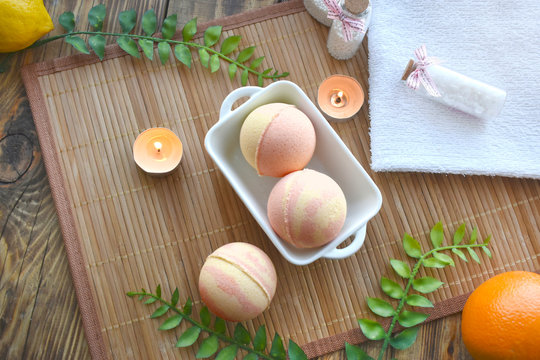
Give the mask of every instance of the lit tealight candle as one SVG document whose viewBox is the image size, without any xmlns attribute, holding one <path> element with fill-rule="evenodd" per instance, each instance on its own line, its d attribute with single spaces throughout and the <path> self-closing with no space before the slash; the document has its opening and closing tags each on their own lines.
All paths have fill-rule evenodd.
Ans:
<svg viewBox="0 0 540 360">
<path fill-rule="evenodd" d="M 347 103 L 347 97 L 345 93 L 342 90 L 338 89 L 334 89 L 330 98 L 330 102 L 332 106 L 336 108 L 340 108 L 346 105 Z"/>
<path fill-rule="evenodd" d="M 320 108 L 331 120 L 339 121 L 349 119 L 357 113 L 363 105 L 364 99 L 364 93 L 362 87 L 354 78 L 343 75 L 333 75 L 324 80 L 320 85 L 318 91 L 318 96 L 317 101 Z"/>
<path fill-rule="evenodd" d="M 133 145 L 133 153 L 135 162 L 142 170 L 151 175 L 165 175 L 170 173 L 176 169 L 182 157 L 183 151 L 183 146 L 180 140 L 175 133 L 168 129 L 164 128 L 152 128 L 144 131 L 138 136 Z"/>
</svg>

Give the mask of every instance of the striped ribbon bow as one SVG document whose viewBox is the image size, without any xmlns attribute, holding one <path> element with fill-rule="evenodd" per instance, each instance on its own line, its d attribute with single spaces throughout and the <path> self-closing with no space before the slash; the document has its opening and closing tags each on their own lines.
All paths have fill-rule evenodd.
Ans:
<svg viewBox="0 0 540 360">
<path fill-rule="evenodd" d="M 341 21 L 343 29 L 343 33 L 347 42 L 352 40 L 353 36 L 353 31 L 364 32 L 365 23 L 364 19 L 356 19 L 346 15 L 342 8 L 338 3 L 337 0 L 323 0 L 328 9 L 328 13 L 327 17 L 333 20 L 337 20 Z"/>
<path fill-rule="evenodd" d="M 434 57 L 428 57 L 427 54 L 426 46 L 422 45 L 421 47 L 415 50 L 415 54 L 418 60 L 415 63 L 416 68 L 409 76 L 407 79 L 407 86 L 415 90 L 419 88 L 421 83 L 428 93 L 432 96 L 437 97 L 441 96 L 433 80 L 428 71 L 428 68 L 432 65 L 440 64 L 440 60 Z"/>
</svg>

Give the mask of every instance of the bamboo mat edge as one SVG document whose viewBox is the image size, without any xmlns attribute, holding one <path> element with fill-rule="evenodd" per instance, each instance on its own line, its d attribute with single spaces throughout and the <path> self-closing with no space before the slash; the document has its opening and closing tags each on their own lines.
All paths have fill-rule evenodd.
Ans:
<svg viewBox="0 0 540 360">
<path fill-rule="evenodd" d="M 359 328 L 355 328 L 346 332 L 313 341 L 302 346 L 302 348 L 310 359 L 316 357 L 343 349 L 346 342 L 352 344 L 359 344 L 368 340 Z M 462 311 L 468 298 L 472 292 L 469 292 L 458 296 L 441 301 L 435 304 L 433 308 L 426 308 L 422 311 L 429 315 L 425 323 L 431 322 L 457 313 Z M 386 331 L 391 323 L 391 318 L 385 318 L 380 323 Z M 405 328 L 398 324 L 394 329 L 393 333 L 399 332 Z M 540 269 L 536 269 L 535 273 L 540 274 Z"/>
<path fill-rule="evenodd" d="M 336 351 L 345 348 L 345 342 L 352 344 L 358 344 L 367 340 L 359 328 L 355 328 L 346 332 L 314 341 L 302 346 L 309 359 Z M 467 293 L 436 303 L 433 308 L 423 309 L 429 316 L 425 322 L 430 322 L 460 312 L 463 308 L 467 299 L 471 293 Z M 386 318 L 379 322 L 386 330 L 389 327 L 391 318 Z M 404 329 L 399 323 L 393 331 L 394 332 Z"/>
<path fill-rule="evenodd" d="M 59 157 L 55 150 L 55 144 L 50 121 L 44 98 L 39 85 L 37 70 L 37 66 L 29 66 L 22 69 L 22 77 L 26 90 L 35 124 L 54 203 L 56 208 L 73 281 L 80 310 L 85 334 L 89 347 L 92 359 L 107 359 L 105 342 L 102 334 L 96 307 L 91 290 L 89 276 L 84 265 L 85 263 L 79 238 L 76 230 L 74 217 L 71 208 L 62 174 Z"/>
<path fill-rule="evenodd" d="M 223 26 L 223 30 L 229 30 L 260 22 L 270 19 L 300 12 L 305 10 L 302 0 L 292 0 L 272 5 L 229 16 L 219 19 L 215 19 L 205 23 L 198 25 L 197 33 L 194 38 L 201 38 L 206 28 L 215 25 L 219 25 Z M 123 56 L 129 56 L 116 44 L 111 44 L 106 46 L 106 52 L 102 61 L 94 54 L 78 54 L 57 58 L 42 62 L 25 65 L 21 70 L 23 74 L 28 73 L 33 73 L 34 77 L 50 74 L 100 62 Z M 178 30 L 173 39 L 178 39 L 181 34 Z M 141 49 L 138 53 L 142 53 Z"/>
</svg>

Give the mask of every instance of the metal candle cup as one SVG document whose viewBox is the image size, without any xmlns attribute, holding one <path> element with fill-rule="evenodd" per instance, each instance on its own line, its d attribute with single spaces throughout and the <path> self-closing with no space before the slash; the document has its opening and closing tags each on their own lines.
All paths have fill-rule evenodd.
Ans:
<svg viewBox="0 0 540 360">
<path fill-rule="evenodd" d="M 345 75 L 333 75 L 324 80 L 320 85 L 318 91 L 317 103 L 322 112 L 332 120 L 337 121 L 342 121 L 350 118 L 358 112 L 362 106 L 364 101 L 364 93 L 362 88 L 356 79 Z"/>
<path fill-rule="evenodd" d="M 166 128 L 151 128 L 142 132 L 135 141 L 133 147 L 133 154 L 136 164 L 145 172 L 150 175 L 160 176 L 168 174 L 175 170 L 180 162 L 183 152 L 183 147 L 182 143 L 175 133 Z"/>
</svg>

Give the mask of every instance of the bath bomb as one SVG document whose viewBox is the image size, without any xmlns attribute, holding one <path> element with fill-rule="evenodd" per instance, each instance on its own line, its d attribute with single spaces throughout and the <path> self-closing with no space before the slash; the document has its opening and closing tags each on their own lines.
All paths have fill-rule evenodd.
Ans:
<svg viewBox="0 0 540 360">
<path fill-rule="evenodd" d="M 270 103 L 257 108 L 248 115 L 243 124 L 240 133 L 240 145 L 242 153 L 249 164 L 261 175 L 277 177 L 281 177 L 291 172 L 303 169 L 311 159 L 315 150 L 316 140 L 315 131 L 310 119 L 301 111 L 293 105 L 281 103 Z"/>
<path fill-rule="evenodd" d="M 225 320 L 232 321 L 243 321 L 253 319 L 264 311 L 269 305 L 276 291 L 277 275 L 273 264 L 269 257 L 259 248 L 251 244 L 240 242 L 234 242 L 222 246 L 208 256 L 201 270 L 199 280 L 199 289 L 202 300 L 211 312 Z"/>
<path fill-rule="evenodd" d="M 267 214 L 271 225 L 275 232 L 284 240 L 299 248 L 312 248 L 321 246 L 333 240 L 339 233 L 345 221 L 347 210 L 346 200 L 343 192 L 338 184 L 330 177 L 322 173 L 309 169 L 305 169 L 288 174 L 276 183 L 269 196 L 267 207 Z"/>
</svg>

